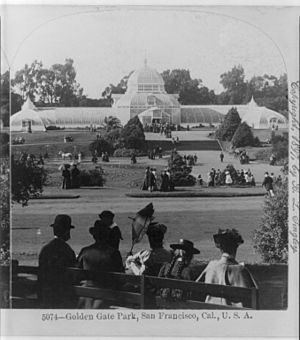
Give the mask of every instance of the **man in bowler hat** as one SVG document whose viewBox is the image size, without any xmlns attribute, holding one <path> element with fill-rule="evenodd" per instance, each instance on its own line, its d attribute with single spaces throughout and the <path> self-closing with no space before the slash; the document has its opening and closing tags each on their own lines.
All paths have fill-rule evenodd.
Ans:
<svg viewBox="0 0 300 340">
<path fill-rule="evenodd" d="M 120 240 L 124 240 L 123 239 L 120 229 L 116 223 L 114 221 L 114 213 L 108 210 L 104 210 L 99 215 L 100 219 L 110 230 L 108 243 L 114 248 L 118 250 L 119 250 L 119 246 Z"/>
<path fill-rule="evenodd" d="M 244 241 L 239 233 L 236 229 L 219 229 L 217 233 L 213 235 L 214 240 L 216 247 L 220 249 L 221 253 L 221 259 L 210 261 L 207 266 L 197 279 L 196 281 L 201 282 L 239 287 L 250 288 L 256 287 L 256 284 L 252 276 L 245 266 L 236 261 L 236 255 L 239 245 L 243 244 Z M 224 305 L 234 305 L 240 307 L 244 305 L 239 301 L 230 301 L 221 297 L 206 296 L 206 302 Z"/>
<path fill-rule="evenodd" d="M 76 299 L 72 292 L 66 271 L 67 267 L 71 267 L 76 265 L 76 257 L 74 252 L 70 246 L 66 243 L 70 238 L 70 230 L 74 228 L 71 222 L 70 216 L 61 214 L 56 216 L 54 223 L 50 225 L 53 228 L 54 238 L 47 244 L 43 247 L 39 255 L 38 282 L 38 295 L 41 308 L 74 308 L 76 305 Z"/>
</svg>

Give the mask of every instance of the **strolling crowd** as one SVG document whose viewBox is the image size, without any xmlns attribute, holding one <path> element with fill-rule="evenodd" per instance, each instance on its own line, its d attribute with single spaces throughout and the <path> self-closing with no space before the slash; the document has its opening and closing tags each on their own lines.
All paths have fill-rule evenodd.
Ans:
<svg viewBox="0 0 300 340">
<path fill-rule="evenodd" d="M 227 167 L 222 171 L 219 169 L 212 168 L 207 174 L 207 186 L 210 187 L 225 185 L 229 186 L 234 184 L 235 185 L 256 186 L 255 178 L 253 174 L 250 169 L 246 170 L 242 169 L 238 170 L 228 167 Z M 198 177 L 199 185 L 203 185 L 203 180 L 201 174 Z"/>
<path fill-rule="evenodd" d="M 164 239 L 168 228 L 164 224 L 150 220 L 145 232 L 149 242 L 149 248 L 140 251 L 135 254 L 129 253 L 124 264 L 119 249 L 120 242 L 123 238 L 120 229 L 114 221 L 114 214 L 107 210 L 101 213 L 89 231 L 94 240 L 92 244 L 82 248 L 77 257 L 67 242 L 71 237 L 70 231 L 75 228 L 72 224 L 71 217 L 67 215 L 57 215 L 52 225 L 54 238 L 42 248 L 39 257 L 38 284 L 38 295 L 41 308 L 87 308 L 92 309 L 109 308 L 109 302 L 91 297 L 81 297 L 78 301 L 71 288 L 67 268 L 75 267 L 87 270 L 91 272 L 116 272 L 137 275 L 144 275 L 177 279 L 249 288 L 257 286 L 250 273 L 243 264 L 239 264 L 236 259 L 237 248 L 244 242 L 238 231 L 234 229 L 219 229 L 217 233 L 213 235 L 215 246 L 221 250 L 221 258 L 208 263 L 207 267 L 200 273 L 193 268 L 193 260 L 195 256 L 200 254 L 200 250 L 195 247 L 192 241 L 185 239 L 181 239 L 176 243 L 170 244 L 170 250 L 164 246 Z M 158 295 L 166 301 L 181 301 L 190 297 L 192 293 L 176 289 L 168 288 L 155 289 L 148 286 L 150 295 L 154 297 Z M 84 287 L 98 287 L 114 289 L 113 284 L 104 280 L 98 281 L 91 276 L 80 284 Z M 229 301 L 211 296 L 204 296 L 200 298 L 206 302 L 226 305 L 231 304 L 242 304 L 238 301 Z M 133 229 L 136 223 L 144 223 L 136 217 L 133 221 Z M 155 299 L 153 299 L 153 308 L 155 308 Z M 123 282 L 128 287 L 129 283 Z"/>
<path fill-rule="evenodd" d="M 159 188 L 158 178 L 156 170 L 156 168 L 153 168 L 147 167 L 145 173 L 144 179 L 142 187 L 142 190 L 146 191 L 146 190 L 151 192 L 159 190 L 163 192 L 172 191 L 174 190 L 174 185 L 172 179 L 171 174 L 168 168 L 164 169 L 161 173 L 160 178 L 160 186 Z"/>
</svg>

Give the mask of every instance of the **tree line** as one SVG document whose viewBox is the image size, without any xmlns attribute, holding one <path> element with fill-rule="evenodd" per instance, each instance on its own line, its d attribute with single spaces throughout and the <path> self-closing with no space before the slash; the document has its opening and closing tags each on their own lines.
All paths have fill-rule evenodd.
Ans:
<svg viewBox="0 0 300 340">
<path fill-rule="evenodd" d="M 225 90 L 218 94 L 204 85 L 202 80 L 192 78 L 189 69 L 164 70 L 161 74 L 164 80 L 166 93 L 176 94 L 181 105 L 236 105 L 248 103 L 253 95 L 258 105 L 263 106 L 281 113 L 287 116 L 288 108 L 288 90 L 286 73 L 278 77 L 273 75 L 253 76 L 250 80 L 246 80 L 244 69 L 241 64 L 220 75 L 220 82 Z M 37 106 L 90 107 L 110 107 L 113 102 L 113 95 L 126 93 L 127 87 L 127 82 L 133 71 L 126 75 L 116 84 L 110 84 L 99 94 L 99 98 L 89 98 L 84 94 L 84 90 L 76 80 L 76 72 L 73 59 L 65 59 L 65 64 L 55 64 L 48 68 L 44 67 L 41 61 L 34 60 L 30 65 L 26 64 L 22 69 L 18 70 L 12 79 L 11 108 L 11 115 L 20 110 L 23 103 L 28 95 Z M 0 107 L 2 119 L 7 126 L 9 118 L 9 73 L 5 72 L 1 77 L 1 98 Z"/>
</svg>

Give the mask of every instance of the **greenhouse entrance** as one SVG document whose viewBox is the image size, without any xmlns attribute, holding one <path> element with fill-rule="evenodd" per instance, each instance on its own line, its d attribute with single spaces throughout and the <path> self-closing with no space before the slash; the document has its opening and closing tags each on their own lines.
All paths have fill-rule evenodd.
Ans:
<svg viewBox="0 0 300 340">
<path fill-rule="evenodd" d="M 164 124 L 170 124 L 171 122 L 171 117 L 168 113 L 161 110 L 161 109 L 154 107 L 156 108 L 151 108 L 146 110 L 138 115 L 139 118 L 143 126 L 148 125 L 159 124 L 157 125 Z"/>
</svg>

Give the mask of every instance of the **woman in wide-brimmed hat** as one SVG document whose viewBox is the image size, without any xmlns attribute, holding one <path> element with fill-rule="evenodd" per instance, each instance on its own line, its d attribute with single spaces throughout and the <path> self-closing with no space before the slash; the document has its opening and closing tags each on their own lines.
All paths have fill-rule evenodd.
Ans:
<svg viewBox="0 0 300 340">
<path fill-rule="evenodd" d="M 180 239 L 178 243 L 170 245 L 174 252 L 173 257 L 170 263 L 166 263 L 161 269 L 159 276 L 160 277 L 187 280 L 194 280 L 191 269 L 191 262 L 195 254 L 200 254 L 200 251 L 196 248 L 194 246 L 193 242 L 185 239 Z M 164 288 L 160 290 L 160 295 L 164 300 L 171 301 L 186 300 L 190 295 L 187 291 L 185 294 L 182 290 L 178 289 Z"/>
<path fill-rule="evenodd" d="M 244 265 L 237 262 L 236 259 L 237 248 L 245 242 L 239 232 L 235 229 L 219 229 L 217 233 L 213 235 L 214 240 L 216 247 L 220 249 L 222 255 L 220 260 L 215 260 L 211 261 L 197 279 L 196 281 L 214 284 L 228 285 L 232 286 L 249 288 L 256 287 L 256 283 L 250 273 Z M 229 301 L 223 298 L 208 296 L 207 295 L 206 302 L 227 305 L 233 305 L 242 306 L 241 301 Z"/>
<path fill-rule="evenodd" d="M 78 266 L 83 269 L 98 272 L 96 271 L 107 272 L 124 272 L 124 269 L 120 252 L 109 245 L 109 239 L 110 229 L 103 221 L 97 220 L 89 230 L 95 241 L 92 245 L 83 248 L 78 255 Z M 80 298 L 78 308 L 92 309 L 103 308 L 107 308 L 109 305 L 104 301 L 98 299 L 86 298 Z M 84 283 L 83 286 L 88 287 L 97 287 L 97 282 L 89 280 Z"/>
</svg>

